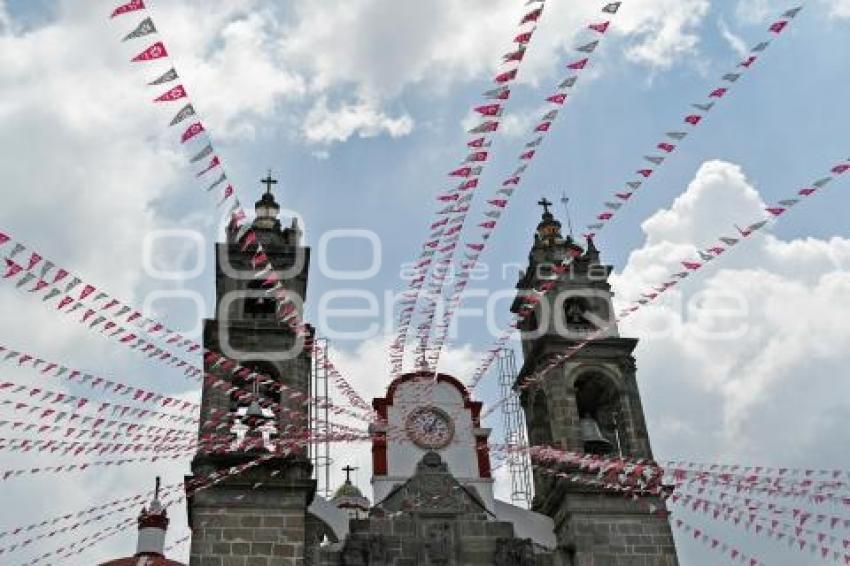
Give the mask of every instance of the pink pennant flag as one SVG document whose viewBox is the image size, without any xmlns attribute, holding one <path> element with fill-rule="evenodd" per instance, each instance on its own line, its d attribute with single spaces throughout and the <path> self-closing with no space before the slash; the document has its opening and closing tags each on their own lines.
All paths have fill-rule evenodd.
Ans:
<svg viewBox="0 0 850 566">
<path fill-rule="evenodd" d="M 17 264 L 13 261 L 9 259 L 6 259 L 7 270 L 3 277 L 7 279 L 13 277 L 22 271 L 23 271 L 23 267 Z"/>
<path fill-rule="evenodd" d="M 478 148 L 485 147 L 486 138 L 485 137 L 481 137 L 467 143 L 467 146 L 473 148 Z"/>
<path fill-rule="evenodd" d="M 622 200 L 627 200 L 631 197 L 633 193 L 629 192 L 625 192 L 627 193 L 615 193 L 616 197 Z"/>
<path fill-rule="evenodd" d="M 500 115 L 501 111 L 501 104 L 491 104 L 489 105 L 485 105 L 474 108 L 474 110 L 484 116 L 496 116 Z"/>
<path fill-rule="evenodd" d="M 66 306 L 73 302 L 75 300 L 69 296 L 65 296 L 59 303 L 57 307 L 57 310 L 61 310 Z"/>
<path fill-rule="evenodd" d="M 504 186 L 514 185 L 518 185 L 521 179 L 519 176 L 514 176 L 505 180 L 502 184 Z"/>
<path fill-rule="evenodd" d="M 69 275 L 69 272 L 61 268 L 59 268 L 55 277 L 54 276 L 53 284 L 55 284 Z"/>
<path fill-rule="evenodd" d="M 168 53 L 163 43 L 160 41 L 152 45 L 131 60 L 131 62 L 144 62 L 164 58 L 168 56 Z"/>
<path fill-rule="evenodd" d="M 769 207 L 765 209 L 769 213 L 774 216 L 779 216 L 783 214 L 786 210 L 785 208 L 779 207 Z"/>
<path fill-rule="evenodd" d="M 469 190 L 478 187 L 479 178 L 474 178 L 466 181 L 462 183 L 458 186 L 458 190 L 461 191 Z"/>
<path fill-rule="evenodd" d="M 488 156 L 488 151 L 481 151 L 479 152 L 475 152 L 467 156 L 464 162 L 482 162 L 487 160 Z"/>
<path fill-rule="evenodd" d="M 702 116 L 698 115 L 689 115 L 685 117 L 684 121 L 689 124 L 693 125 L 697 125 L 702 119 Z"/>
<path fill-rule="evenodd" d="M 529 43 L 533 35 L 533 31 L 534 30 L 522 33 L 516 36 L 513 41 L 522 44 Z"/>
<path fill-rule="evenodd" d="M 154 102 L 166 102 L 175 101 L 187 97 L 187 94 L 183 85 L 179 85 L 174 87 L 160 96 L 155 99 L 154 98 Z"/>
<path fill-rule="evenodd" d="M 120 15 L 140 10 L 145 9 L 145 6 L 143 0 L 131 0 L 125 4 L 118 7 L 113 11 L 110 17 L 114 18 Z"/>
<path fill-rule="evenodd" d="M 181 142 L 185 143 L 206 130 L 200 121 L 190 125 L 181 137 Z"/>
<path fill-rule="evenodd" d="M 487 229 L 491 229 L 495 228 L 496 224 L 496 221 L 490 221 L 484 222 L 479 224 L 480 227 Z"/>
<path fill-rule="evenodd" d="M 575 70 L 579 70 L 584 69 L 588 61 L 588 58 L 584 58 L 582 59 L 577 61 L 569 64 L 567 66 L 568 69 Z"/>
<path fill-rule="evenodd" d="M 80 295 L 79 300 L 81 301 L 93 293 L 96 289 L 94 286 L 87 284 L 84 288 Z"/>
<path fill-rule="evenodd" d="M 503 199 L 491 199 L 493 200 L 488 200 L 487 203 L 499 208 L 505 208 L 507 204 L 507 200 Z"/>
<path fill-rule="evenodd" d="M 650 177 L 652 175 L 653 171 L 652 169 L 642 169 L 635 172 L 638 174 L 646 178 Z"/>
<path fill-rule="evenodd" d="M 520 155 L 519 159 L 524 160 L 528 160 L 532 159 L 535 154 L 535 150 L 530 150 Z"/>
<path fill-rule="evenodd" d="M 483 250 L 484 248 L 484 244 L 467 244 L 467 247 L 475 251 L 479 252 Z"/>
<path fill-rule="evenodd" d="M 472 173 L 473 168 L 469 167 L 463 167 L 453 171 L 449 174 L 450 176 L 469 177 Z"/>
<path fill-rule="evenodd" d="M 218 156 L 214 156 L 211 160 L 209 165 L 203 170 L 196 175 L 196 177 L 200 177 L 212 170 L 220 165 L 220 160 Z"/>
<path fill-rule="evenodd" d="M 804 196 L 808 196 L 816 192 L 816 188 L 805 188 L 798 191 L 798 195 Z"/>
<path fill-rule="evenodd" d="M 29 271 L 34 267 L 42 260 L 42 256 L 34 252 L 33 252 L 31 256 L 27 267 L 26 270 Z"/>
<path fill-rule="evenodd" d="M 727 88 L 721 88 L 723 87 L 713 90 L 709 95 L 709 97 L 720 98 L 724 96 L 728 90 Z"/>
<path fill-rule="evenodd" d="M 609 220 L 613 217 L 613 213 L 609 212 L 605 212 L 600 214 L 596 217 L 598 220 L 602 220 L 604 221 Z"/>
<path fill-rule="evenodd" d="M 594 31 L 601 33 L 605 33 L 610 25 L 610 20 L 602 23 L 596 24 L 591 24 L 587 27 Z"/>
<path fill-rule="evenodd" d="M 837 174 L 842 174 L 850 170 L 850 164 L 839 164 L 831 169 L 831 172 Z"/>
<path fill-rule="evenodd" d="M 785 28 L 789 22 L 781 20 L 774 23 L 769 27 L 769 31 L 778 34 L 782 32 Z"/>
<path fill-rule="evenodd" d="M 695 270 L 699 269 L 701 266 L 700 262 L 682 261 L 682 265 L 686 268 L 690 270 Z"/>
<path fill-rule="evenodd" d="M 748 68 L 757 60 L 757 56 L 751 55 L 739 64 L 739 66 L 743 67 Z"/>
<path fill-rule="evenodd" d="M 551 102 L 559 105 L 564 103 L 567 97 L 567 95 L 563 93 L 559 93 L 548 97 L 548 98 L 545 99 L 549 102 Z"/>
<path fill-rule="evenodd" d="M 502 84 L 506 83 L 515 79 L 517 75 L 517 69 L 514 69 L 498 75 L 494 78 L 494 82 L 499 83 L 497 84 Z"/>
<path fill-rule="evenodd" d="M 536 127 L 534 131 L 537 132 L 548 132 L 552 123 L 551 121 L 547 121 L 541 123 Z"/>
<path fill-rule="evenodd" d="M 668 153 L 669 153 L 675 150 L 676 146 L 675 145 L 664 142 L 657 144 L 657 148 Z"/>
<path fill-rule="evenodd" d="M 10 240 L 10 237 L 7 235 L 3 233 L 0 233 L 0 245 L 2 245 L 6 243 Z"/>
<path fill-rule="evenodd" d="M 520 25 L 531 22 L 535 22 L 539 19 L 542 14 L 542 8 L 538 8 L 533 10 L 525 15 L 521 20 Z"/>
</svg>

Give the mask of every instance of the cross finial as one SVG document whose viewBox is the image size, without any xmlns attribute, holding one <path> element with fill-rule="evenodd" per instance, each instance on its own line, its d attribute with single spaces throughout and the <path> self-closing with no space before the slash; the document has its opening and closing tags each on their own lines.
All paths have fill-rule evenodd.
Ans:
<svg viewBox="0 0 850 566">
<path fill-rule="evenodd" d="M 542 206 L 544 209 L 544 214 L 548 215 L 549 214 L 549 206 L 551 206 L 554 204 L 550 201 L 548 201 L 545 197 L 539 201 L 538 200 L 538 205 Z"/>
<path fill-rule="evenodd" d="M 269 169 L 267 178 L 261 180 L 261 183 L 266 184 L 267 194 L 271 194 L 272 187 L 278 183 L 278 181 L 272 178 L 271 173 Z"/>
<path fill-rule="evenodd" d="M 356 471 L 358 468 L 348 465 L 341 469 L 346 473 L 346 484 L 351 484 L 350 476 L 351 472 Z"/>
</svg>

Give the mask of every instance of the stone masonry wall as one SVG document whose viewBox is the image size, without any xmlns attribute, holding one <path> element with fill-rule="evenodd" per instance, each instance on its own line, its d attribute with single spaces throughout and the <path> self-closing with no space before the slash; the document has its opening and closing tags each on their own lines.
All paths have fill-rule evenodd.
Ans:
<svg viewBox="0 0 850 566">
<path fill-rule="evenodd" d="M 289 490 L 285 488 L 254 489 L 250 486 L 217 486 L 213 489 L 195 494 L 192 504 L 192 540 L 190 566 L 303 566 L 305 553 L 306 491 L 301 489 Z"/>
</svg>

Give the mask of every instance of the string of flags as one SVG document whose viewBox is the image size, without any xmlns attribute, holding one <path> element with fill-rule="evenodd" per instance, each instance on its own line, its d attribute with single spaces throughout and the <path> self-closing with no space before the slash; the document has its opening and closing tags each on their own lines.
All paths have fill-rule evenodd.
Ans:
<svg viewBox="0 0 850 566">
<path fill-rule="evenodd" d="M 850 563 L 850 554 L 843 555 L 841 551 L 830 547 L 838 544 L 840 540 L 834 536 L 804 528 L 786 524 L 776 519 L 761 516 L 755 513 L 735 508 L 725 503 L 719 503 L 702 498 L 673 494 L 668 499 L 671 503 L 680 505 L 694 512 L 700 512 L 717 521 L 723 520 L 726 524 L 732 524 L 755 534 L 761 534 L 775 540 L 787 542 L 788 547 L 795 547 L 804 552 L 807 548 L 813 553 L 820 554 L 823 559 L 832 559 L 841 563 Z M 816 542 L 806 537 L 814 537 Z M 695 530 L 694 537 L 698 536 Z"/>
<path fill-rule="evenodd" d="M 715 261 L 723 256 L 724 252 L 730 248 L 749 238 L 792 208 L 820 191 L 839 176 L 850 170 L 850 159 L 837 164 L 830 169 L 830 174 L 819 178 L 810 185 L 798 190 L 795 197 L 781 200 L 777 205 L 766 207 L 767 216 L 743 228 L 738 228 L 738 238 L 721 237 L 718 244 L 700 253 L 701 262 L 688 260 L 681 263 L 685 270 L 674 274 L 659 286 L 653 287 L 651 292 L 643 293 L 642 298 L 620 312 L 614 322 L 619 322 L 655 300 L 674 287 L 682 280 L 700 270 L 710 261 Z M 606 336 L 610 325 L 593 331 L 585 338 L 570 346 L 560 353 L 551 355 L 544 365 L 532 374 L 523 377 L 517 387 L 521 390 L 540 382 L 553 369 L 564 363 L 588 344 Z M 482 417 L 486 417 L 503 404 L 507 398 L 503 397 L 487 410 Z"/>
<path fill-rule="evenodd" d="M 704 530 L 690 525 L 681 519 L 677 518 L 671 522 L 674 527 L 680 530 L 687 535 L 707 546 L 711 549 L 717 552 L 726 558 L 750 566 L 765 566 L 759 559 L 747 556 L 737 548 L 730 545 L 709 534 Z"/>
<path fill-rule="evenodd" d="M 684 269 L 668 276 L 660 286 L 654 287 L 641 293 L 641 297 L 624 308 L 619 314 L 620 319 L 628 317 L 641 308 L 653 302 L 680 282 L 703 268 L 738 244 L 741 240 L 749 237 L 766 227 L 774 219 L 778 218 L 803 201 L 816 194 L 838 177 L 850 170 L 850 157 L 848 160 L 837 164 L 832 167 L 827 175 L 820 177 L 777 203 L 766 207 L 766 216 L 749 224 L 744 228 L 737 227 L 737 237 L 723 236 L 719 237 L 717 241 L 707 248 L 698 250 L 698 258 L 682 260 L 680 264 Z"/>
<path fill-rule="evenodd" d="M 480 181 L 484 166 L 491 156 L 490 148 L 493 136 L 499 128 L 506 104 L 512 93 L 511 83 L 516 80 L 519 69 L 535 34 L 537 24 L 541 19 L 545 5 L 544 0 L 535 0 L 536 6 L 521 17 L 520 32 L 514 39 L 516 49 L 503 56 L 503 64 L 508 65 L 509 69 L 499 72 L 493 79 L 494 87 L 484 93 L 484 99 L 493 101 L 474 108 L 474 112 L 481 116 L 481 122 L 469 130 L 468 155 L 457 169 L 450 172 L 448 176 L 461 182 L 458 186 L 435 197 L 441 209 L 437 211 L 435 220 L 429 227 L 430 233 L 415 263 L 415 272 L 401 298 L 397 324 L 398 332 L 388 351 L 392 376 L 401 373 L 411 323 L 427 279 L 433 274 L 434 280 L 440 282 L 440 287 L 450 268 L 451 257 L 457 247 L 466 214 Z M 423 312 L 427 318 L 430 312 L 437 307 L 433 292 L 426 292 L 422 298 L 426 302 Z M 424 330 L 420 324 L 418 338 L 421 343 Z"/>
<path fill-rule="evenodd" d="M 695 111 L 684 116 L 682 122 L 687 129 L 667 132 L 664 139 L 657 144 L 650 154 L 643 156 L 643 165 L 634 173 L 635 177 L 627 182 L 623 188 L 612 194 L 604 204 L 604 208 L 587 227 L 589 237 L 593 238 L 613 220 L 618 211 L 632 201 L 634 196 L 669 158 L 674 154 L 686 137 L 703 122 L 716 103 L 724 99 L 740 78 L 749 71 L 771 44 L 771 38 L 757 43 L 743 60 L 736 64 L 735 68 L 721 76 L 721 82 L 708 92 L 707 101 L 690 105 Z M 801 6 L 784 11 L 780 18 L 769 26 L 768 33 L 771 37 L 780 34 L 802 9 Z"/>
<path fill-rule="evenodd" d="M 470 276 L 512 198 L 528 168 L 538 153 L 560 111 L 571 95 L 570 91 L 575 85 L 582 71 L 587 68 L 592 54 L 596 51 L 614 16 L 619 10 L 623 2 L 608 2 L 600 10 L 609 18 L 602 22 L 593 21 L 583 28 L 587 37 L 581 37 L 575 50 L 580 54 L 579 58 L 566 63 L 567 74 L 552 93 L 545 98 L 546 108 L 533 129 L 530 138 L 518 156 L 516 169 L 506 177 L 487 203 L 481 222 L 477 225 L 481 232 L 464 246 L 464 260 L 460 263 L 461 272 L 455 283 L 441 322 L 437 327 L 439 336 L 432 345 L 427 361 L 436 368 L 448 334 L 454 313 L 459 306 Z M 429 322 L 433 321 L 436 313 L 430 312 Z M 421 331 L 427 336 L 430 331 L 430 326 Z M 509 328 L 507 332 L 509 337 L 515 329 Z M 438 291 L 443 287 L 441 282 Z"/>
<path fill-rule="evenodd" d="M 51 362 L 35 355 L 10 349 L 0 344 L 0 363 L 17 363 L 17 367 L 29 367 L 40 372 L 45 378 L 60 378 L 70 382 L 88 386 L 92 389 L 132 398 L 133 402 L 148 403 L 166 408 L 172 407 L 179 411 L 194 413 L 201 406 L 192 402 L 157 393 L 153 391 L 132 386 L 65 366 L 55 362 Z"/>
<path fill-rule="evenodd" d="M 16 289 L 40 296 L 43 304 L 56 299 L 55 309 L 68 315 L 75 314 L 82 315 L 78 322 L 91 330 L 97 329 L 100 333 L 116 340 L 121 344 L 177 369 L 182 369 L 187 377 L 197 377 L 201 370 L 167 350 L 168 346 L 160 347 L 154 342 L 144 339 L 139 335 L 161 335 L 168 345 L 188 346 L 187 351 L 194 351 L 201 347 L 161 324 L 144 316 L 141 312 L 101 291 L 48 260 L 39 253 L 14 240 L 6 233 L 0 233 L 0 249 L 12 245 L 3 255 L 5 265 L 2 280 L 14 281 Z"/>
</svg>

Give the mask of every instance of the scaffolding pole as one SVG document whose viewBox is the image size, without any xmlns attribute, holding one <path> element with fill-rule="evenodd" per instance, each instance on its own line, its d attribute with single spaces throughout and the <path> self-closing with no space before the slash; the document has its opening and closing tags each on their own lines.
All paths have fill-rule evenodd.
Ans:
<svg viewBox="0 0 850 566">
<path fill-rule="evenodd" d="M 310 383 L 310 393 L 311 401 L 309 405 L 311 437 L 309 444 L 309 454 L 313 469 L 314 478 L 317 482 L 317 494 L 327 499 L 331 496 L 330 473 L 332 461 L 330 454 L 330 447 L 331 425 L 329 415 L 329 399 L 328 339 L 318 337 L 314 340 L 318 346 L 315 350 Z"/>
<path fill-rule="evenodd" d="M 511 503 L 529 509 L 533 496 L 530 474 L 531 463 L 527 449 L 528 445 L 524 415 L 519 399 L 513 388 L 517 375 L 516 363 L 514 350 L 510 348 L 503 348 L 498 353 L 497 357 L 501 395 L 506 400 L 501 407 L 504 429 L 504 439 L 507 447 L 506 458 L 511 485 Z"/>
</svg>

